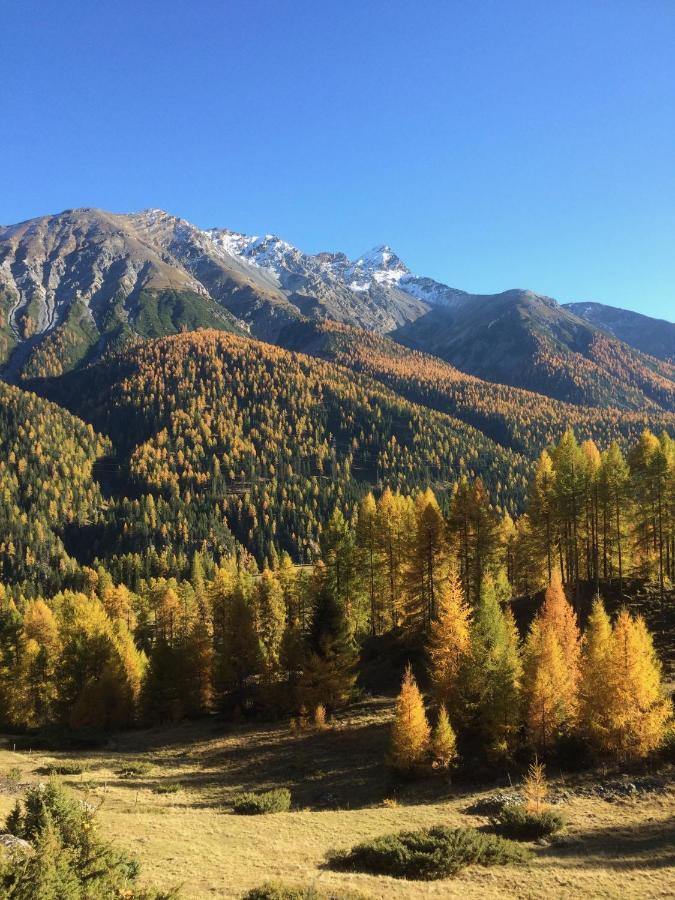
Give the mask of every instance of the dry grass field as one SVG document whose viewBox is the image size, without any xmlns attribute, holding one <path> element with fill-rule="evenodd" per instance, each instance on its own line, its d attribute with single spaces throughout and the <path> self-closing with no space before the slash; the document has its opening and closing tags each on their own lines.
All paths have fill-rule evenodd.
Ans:
<svg viewBox="0 0 675 900">
<path fill-rule="evenodd" d="M 363 839 L 394 830 L 440 824 L 481 827 L 488 817 L 471 813 L 468 808 L 495 788 L 477 790 L 436 781 L 415 784 L 396 782 L 382 764 L 392 701 L 371 699 L 332 730 L 295 733 L 281 726 L 232 726 L 213 720 L 161 730 L 130 733 L 111 741 L 105 750 L 73 753 L 13 750 L 10 737 L 0 751 L 0 816 L 8 812 L 21 785 L 45 778 L 49 767 L 82 769 L 81 773 L 60 775 L 67 785 L 100 807 L 100 828 L 141 858 L 145 883 L 161 886 L 181 884 L 186 898 L 237 897 L 270 878 L 319 887 L 337 892 L 356 891 L 373 898 L 480 897 L 557 898 L 596 897 L 646 898 L 675 896 L 675 792 L 671 772 L 659 773 L 667 788 L 611 802 L 587 795 L 601 775 L 554 780 L 553 786 L 570 794 L 562 807 L 569 823 L 563 834 L 548 845 L 535 846 L 531 863 L 492 869 L 470 868 L 451 880 L 428 883 L 332 872 L 321 867 L 328 849 L 348 847 Z M 232 815 L 230 802 L 237 790 L 287 786 L 293 793 L 293 812 L 251 817 Z M 508 787 L 508 772 L 494 773 Z"/>
</svg>

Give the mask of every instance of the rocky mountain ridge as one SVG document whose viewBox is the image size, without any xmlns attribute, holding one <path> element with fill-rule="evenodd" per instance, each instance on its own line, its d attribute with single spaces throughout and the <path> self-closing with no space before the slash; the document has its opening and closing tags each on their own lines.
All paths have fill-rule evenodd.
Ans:
<svg viewBox="0 0 675 900">
<path fill-rule="evenodd" d="M 57 375 L 99 357 L 111 345 L 133 338 L 151 338 L 202 327 L 231 331 L 276 343 L 286 327 L 302 320 L 328 320 L 391 336 L 405 345 L 442 357 L 460 369 L 486 380 L 523 387 L 575 403 L 638 409 L 645 405 L 671 409 L 674 387 L 665 324 L 629 313 L 591 304 L 560 306 L 555 300 L 529 291 L 514 290 L 495 295 L 474 295 L 413 273 L 388 245 L 380 245 L 353 260 L 339 252 L 306 253 L 275 235 L 252 236 L 226 229 L 203 229 L 157 208 L 121 215 L 85 207 L 0 228 L 0 361 L 6 381 Z M 659 335 L 658 360 L 645 354 Z"/>
</svg>

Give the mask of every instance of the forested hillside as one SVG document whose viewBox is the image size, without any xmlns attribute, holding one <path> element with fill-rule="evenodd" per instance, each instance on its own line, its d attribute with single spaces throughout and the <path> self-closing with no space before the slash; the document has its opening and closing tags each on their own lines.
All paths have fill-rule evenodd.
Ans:
<svg viewBox="0 0 675 900">
<path fill-rule="evenodd" d="M 62 540 L 65 530 L 84 526 L 99 517 L 104 503 L 99 486 L 91 476 L 95 459 L 109 451 L 110 444 L 89 426 L 63 409 L 31 393 L 0 383 L 0 581 L 11 584 L 29 580 L 48 590 L 56 587 L 73 567 Z"/>
<path fill-rule="evenodd" d="M 112 560 L 94 569 L 71 562 L 69 589 L 30 592 L 7 569 L 0 597 L 0 686 L 3 721 L 13 727 L 120 728 L 139 722 L 171 721 L 217 709 L 233 715 L 317 714 L 317 721 L 353 700 L 360 651 L 398 680 L 402 664 L 413 655 L 426 674 L 446 734 L 445 754 L 454 760 L 454 728 L 463 751 L 493 761 L 510 759 L 523 747 L 550 755 L 573 737 L 601 758 L 640 759 L 661 747 L 670 711 L 661 687 L 661 670 L 644 620 L 623 609 L 612 623 L 599 596 L 590 605 L 584 586 L 622 598 L 629 579 L 652 585 L 662 607 L 675 574 L 675 517 L 672 506 L 675 465 L 674 441 L 645 432 L 625 458 L 615 444 L 601 451 L 592 441 L 579 445 L 570 430 L 542 456 L 529 489 L 526 513 L 516 522 L 494 509 L 480 478 L 459 478 L 443 511 L 433 491 L 368 493 L 344 515 L 338 505 L 317 523 L 320 535 L 314 567 L 296 567 L 287 554 L 273 555 L 259 568 L 249 555 L 231 552 L 216 560 L 208 543 L 191 555 L 188 568 L 152 572 L 121 568 Z M 412 755 L 403 715 L 401 744 L 394 733 L 394 766 L 412 771 L 440 746 L 429 742 L 428 726 Z M 515 593 L 533 595 L 548 586 L 542 608 L 515 600 Z M 658 635 L 660 646 L 672 647 L 672 629 Z M 402 697 L 414 695 L 412 676 L 406 676 Z M 206 333 L 204 340 L 234 340 Z"/>
<path fill-rule="evenodd" d="M 597 329 L 551 299 L 526 291 L 507 291 L 500 295 L 471 297 L 471 301 L 450 307 L 439 307 L 394 331 L 392 336 L 405 345 L 438 356 L 464 371 L 489 381 L 525 388 L 561 400 L 583 405 L 637 410 L 659 408 L 673 411 L 675 407 L 675 371 L 671 363 L 647 355 Z"/>
<path fill-rule="evenodd" d="M 218 522 L 230 531 L 260 561 L 285 549 L 301 561 L 316 557 L 322 525 L 336 505 L 347 515 L 364 492 L 386 486 L 408 491 L 432 485 L 442 498 L 462 474 L 473 477 L 482 472 L 491 501 L 499 511 L 515 513 L 522 504 L 530 467 L 524 456 L 500 446 L 466 423 L 407 401 L 368 377 L 353 374 L 339 366 L 257 342 L 212 331 L 200 331 L 139 345 L 114 355 L 83 372 L 53 382 L 35 383 L 111 438 L 128 481 L 125 490 L 134 500 L 121 501 L 128 528 L 113 535 L 114 523 L 92 541 L 97 552 L 138 550 L 132 538 L 138 520 L 158 521 L 152 543 L 157 552 L 168 546 L 190 552 L 206 540 L 220 554 L 227 546 L 213 534 Z M 152 495 L 155 508 L 151 516 L 142 509 Z"/>
<path fill-rule="evenodd" d="M 645 427 L 657 432 L 675 428 L 675 413 L 654 409 L 630 411 L 614 407 L 589 408 L 556 400 L 534 392 L 500 384 L 494 384 L 464 373 L 437 357 L 408 348 L 384 336 L 337 323 L 325 321 L 300 323 L 286 327 L 278 339 L 284 346 L 334 361 L 375 378 L 407 399 L 459 418 L 480 430 L 493 440 L 532 458 L 546 447 L 558 440 L 567 427 L 572 427 L 581 440 L 588 438 L 605 445 L 615 440 L 625 449 L 636 440 Z"/>
</svg>

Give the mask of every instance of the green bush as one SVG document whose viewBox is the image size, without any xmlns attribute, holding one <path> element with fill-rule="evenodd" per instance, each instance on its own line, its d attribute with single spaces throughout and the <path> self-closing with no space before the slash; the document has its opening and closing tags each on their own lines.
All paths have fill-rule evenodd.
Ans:
<svg viewBox="0 0 675 900">
<path fill-rule="evenodd" d="M 289 789 L 281 788 L 259 793 L 244 792 L 235 797 L 233 804 L 233 810 L 236 814 L 249 815 L 272 813 L 289 811 L 291 803 L 291 795 Z"/>
<path fill-rule="evenodd" d="M 71 795 L 58 783 L 30 787 L 22 801 L 18 801 L 6 821 L 4 830 L 30 844 L 32 851 L 28 856 L 16 854 L 5 859 L 0 866 L 0 896 L 9 900 L 29 900 L 33 898 L 67 898 L 71 900 L 89 900 L 128 896 L 145 900 L 175 897 L 175 893 L 140 892 L 135 883 L 139 873 L 139 865 L 136 859 L 98 836 L 95 824 L 95 809 Z"/>
<path fill-rule="evenodd" d="M 454 875 L 463 868 L 472 864 L 487 866 L 523 862 L 529 854 L 520 847 L 501 837 L 482 833 L 474 829 L 451 829 L 441 825 L 429 829 L 385 835 L 358 845 L 348 851 L 337 852 L 329 855 L 328 862 L 330 868 L 410 879 L 431 880 L 440 879 Z"/>
<path fill-rule="evenodd" d="M 141 777 L 149 774 L 153 768 L 151 764 L 143 761 L 134 763 L 130 763 L 118 770 L 116 774 L 121 778 L 128 779 Z"/>
<path fill-rule="evenodd" d="M 554 834 L 564 826 L 564 817 L 557 811 L 550 808 L 545 808 L 538 812 L 530 810 L 522 803 L 511 803 L 504 806 L 498 815 L 491 819 L 491 824 L 498 833 L 506 837 L 518 840 L 534 840 Z"/>
<path fill-rule="evenodd" d="M 321 891 L 313 887 L 308 887 L 288 885 L 276 881 L 266 883 L 244 894 L 243 900 L 362 900 L 363 895 L 351 892 L 337 891 L 338 890 Z"/>
<path fill-rule="evenodd" d="M 180 784 L 173 782 L 167 782 L 169 783 L 159 784 L 154 790 L 154 794 L 166 795 L 175 794 L 179 792 L 181 788 Z"/>
<path fill-rule="evenodd" d="M 40 767 L 35 770 L 36 774 L 49 777 L 62 776 L 73 776 L 82 774 L 85 770 L 86 767 L 76 764 L 62 764 L 58 765 L 52 765 Z"/>
</svg>

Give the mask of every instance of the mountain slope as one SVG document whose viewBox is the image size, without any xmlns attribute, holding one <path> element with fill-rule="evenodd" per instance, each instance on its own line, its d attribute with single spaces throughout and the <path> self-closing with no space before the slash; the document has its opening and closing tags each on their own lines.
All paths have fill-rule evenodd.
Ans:
<svg viewBox="0 0 675 900">
<path fill-rule="evenodd" d="M 455 417 L 477 428 L 493 440 L 533 459 L 544 448 L 556 442 L 568 427 L 573 427 L 579 440 L 592 439 L 604 447 L 615 440 L 625 449 L 634 444 L 645 427 L 657 433 L 666 430 L 675 431 L 675 414 L 659 410 L 629 412 L 625 410 L 589 408 L 555 400 L 533 392 L 505 385 L 490 383 L 462 372 L 436 357 L 412 350 L 386 337 L 332 322 L 306 322 L 288 327 L 280 336 L 280 343 L 285 347 L 337 362 L 376 379 L 407 399 Z"/>
<path fill-rule="evenodd" d="M 126 333 L 136 333 L 145 337 L 175 332 L 181 329 L 208 326 L 237 331 L 243 330 L 231 313 L 214 302 L 201 282 L 157 245 L 150 242 L 130 217 L 113 215 L 99 210 L 81 209 L 41 218 L 0 229 L 0 349 L 9 365 L 3 374 L 6 379 L 59 374 Z"/>
<path fill-rule="evenodd" d="M 280 327 L 300 316 L 300 312 L 288 299 L 274 273 L 256 265 L 219 245 L 210 234 L 183 220 L 156 208 L 125 217 L 146 242 L 170 258 L 198 283 L 205 293 L 246 325 L 249 331 L 262 339 L 273 341 Z"/>
<path fill-rule="evenodd" d="M 286 329 L 305 320 L 334 321 L 380 334 L 391 333 L 399 342 L 443 358 L 461 370 L 488 381 L 521 387 L 579 405 L 640 409 L 675 409 L 674 366 L 670 361 L 649 356 L 629 343 L 653 347 L 666 358 L 673 327 L 627 313 L 583 305 L 583 318 L 552 300 L 526 291 L 508 291 L 494 296 L 473 295 L 413 274 L 386 244 L 350 261 L 344 253 L 307 254 L 276 236 L 252 237 L 225 229 L 204 230 L 156 208 L 128 216 L 81 208 L 0 229 L 0 364 L 5 381 L 56 375 L 97 359 L 109 348 L 132 338 L 151 338 L 204 327 L 249 334 L 275 344 Z M 611 332 L 627 336 L 628 343 L 617 340 Z M 601 328 L 584 319 L 595 317 Z"/>
<path fill-rule="evenodd" d="M 150 338 L 204 326 L 239 332 L 244 330 L 273 343 L 283 326 L 304 317 L 333 319 L 380 331 L 388 331 L 429 311 L 429 301 L 446 302 L 460 293 L 412 275 L 387 248 L 381 248 L 351 263 L 343 254 L 308 255 L 272 235 L 257 239 L 226 230 L 205 231 L 156 208 L 125 216 L 94 209 L 76 209 L 0 229 L 0 363 L 5 380 L 58 374 L 101 354 L 107 345 L 133 334 Z"/>
<path fill-rule="evenodd" d="M 515 290 L 496 295 L 472 296 L 471 300 L 451 307 L 436 307 L 423 316 L 393 332 L 391 336 L 407 346 L 442 358 L 461 370 L 489 381 L 525 388 L 558 399 L 578 404 L 639 410 L 644 408 L 675 410 L 675 366 L 643 354 L 608 336 L 550 299 L 527 291 Z"/>
<path fill-rule="evenodd" d="M 228 525 L 240 542 L 261 559 L 282 548 L 305 560 L 315 554 L 320 527 L 337 503 L 350 513 L 353 502 L 375 485 L 411 490 L 431 484 L 443 495 L 460 476 L 481 473 L 495 505 L 514 513 L 521 505 L 530 467 L 524 456 L 502 447 L 462 421 L 409 402 L 376 381 L 335 364 L 210 329 L 147 342 L 115 354 L 92 366 L 34 386 L 60 401 L 111 438 L 136 490 L 178 500 L 188 508 L 204 502 Z M 176 538 L 180 550 L 191 547 L 189 528 L 183 540 Z"/>
<path fill-rule="evenodd" d="M 578 302 L 564 304 L 564 308 L 608 334 L 645 353 L 671 363 L 675 362 L 675 324 L 665 320 L 657 319 L 629 310 L 622 309 L 598 303 Z"/>
</svg>

